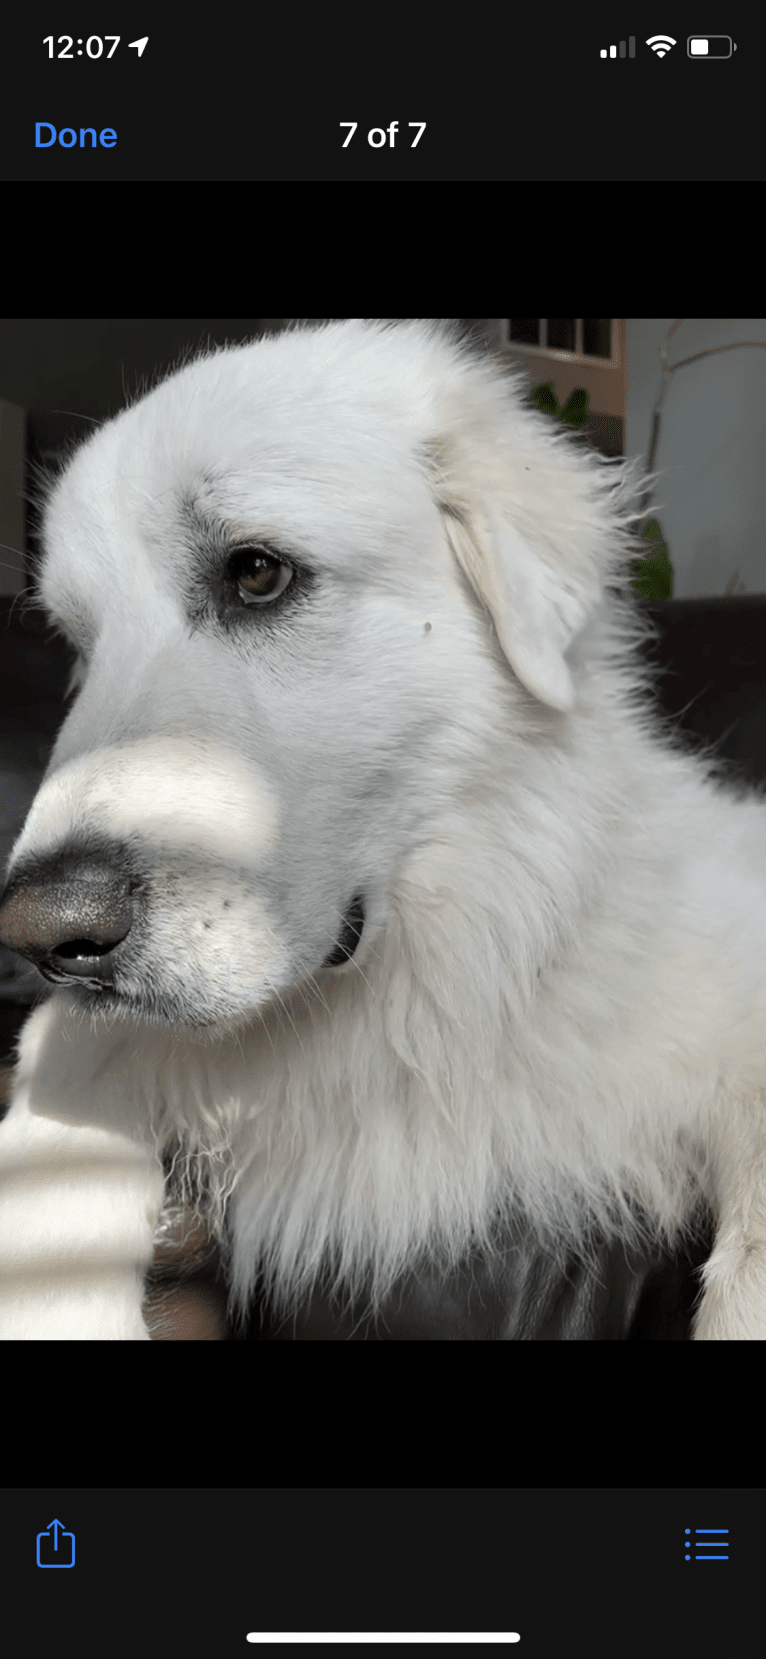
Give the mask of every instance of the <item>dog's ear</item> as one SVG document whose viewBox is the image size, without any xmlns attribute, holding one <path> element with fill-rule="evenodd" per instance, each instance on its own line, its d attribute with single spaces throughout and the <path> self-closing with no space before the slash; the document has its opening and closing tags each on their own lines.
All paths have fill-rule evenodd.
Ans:
<svg viewBox="0 0 766 1659">
<path fill-rule="evenodd" d="M 557 572 L 511 524 L 499 522 L 487 512 L 468 515 L 446 512 L 445 525 L 451 547 L 470 584 L 490 612 L 500 644 L 517 677 L 538 700 L 565 713 L 574 705 L 574 685 L 564 654 L 584 624 L 592 606 L 597 602 L 599 590 L 576 592 L 566 572 Z"/>
</svg>

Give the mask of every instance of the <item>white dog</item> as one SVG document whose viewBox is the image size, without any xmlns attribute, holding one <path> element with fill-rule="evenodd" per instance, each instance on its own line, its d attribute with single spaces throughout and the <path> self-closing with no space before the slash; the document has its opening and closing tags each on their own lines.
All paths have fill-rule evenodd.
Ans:
<svg viewBox="0 0 766 1659">
<path fill-rule="evenodd" d="M 594 1223 L 607 1237 L 677 1239 L 704 1196 L 718 1224 L 695 1335 L 707 1338 L 766 1337 L 766 806 L 717 786 L 712 770 L 655 731 L 634 646 L 645 624 L 621 593 L 637 475 L 584 450 L 524 402 L 521 384 L 437 325 L 350 322 L 284 334 L 193 360 L 84 442 L 54 487 L 46 508 L 41 590 L 46 609 L 79 652 L 75 699 L 11 861 L 0 932 L 59 988 L 24 1027 L 11 1109 L 0 1131 L 0 1331 L 5 1338 L 143 1338 L 142 1286 L 163 1196 L 162 1155 L 179 1146 L 187 1172 L 203 1170 L 211 1218 L 229 1240 L 233 1308 L 244 1309 L 259 1273 L 281 1307 L 295 1307 L 320 1283 L 376 1308 L 404 1271 L 424 1261 L 449 1267 L 521 1212 L 546 1248 L 586 1247 Z"/>
</svg>

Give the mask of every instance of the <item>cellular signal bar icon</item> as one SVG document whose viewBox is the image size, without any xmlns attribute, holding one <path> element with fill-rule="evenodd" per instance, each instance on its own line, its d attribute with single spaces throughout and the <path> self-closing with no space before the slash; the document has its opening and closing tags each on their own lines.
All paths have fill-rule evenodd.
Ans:
<svg viewBox="0 0 766 1659">
<path fill-rule="evenodd" d="M 728 1542 L 729 1538 L 729 1529 L 694 1529 L 693 1534 L 689 1529 L 685 1529 L 684 1539 L 685 1545 L 685 1561 L 693 1558 L 697 1561 L 729 1560 Z"/>
<path fill-rule="evenodd" d="M 612 45 L 607 49 L 600 49 L 600 58 L 616 58 L 618 54 L 616 45 Z M 635 56 L 635 37 L 629 37 L 629 51 L 628 55 L 633 59 Z M 619 57 L 623 59 L 626 55 L 626 44 L 624 40 L 619 43 Z"/>
<path fill-rule="evenodd" d="M 672 37 L 661 35 L 647 38 L 646 44 L 650 47 L 657 57 L 661 58 L 669 52 L 670 48 L 677 43 Z"/>
</svg>

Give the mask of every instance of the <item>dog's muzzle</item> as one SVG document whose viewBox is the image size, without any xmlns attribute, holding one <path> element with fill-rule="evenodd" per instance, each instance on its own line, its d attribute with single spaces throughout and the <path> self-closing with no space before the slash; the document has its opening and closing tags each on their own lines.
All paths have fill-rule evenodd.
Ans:
<svg viewBox="0 0 766 1659">
<path fill-rule="evenodd" d="M 134 920 L 134 908 L 141 890 L 141 881 L 111 861 L 64 855 L 12 879 L 0 903 L 0 939 L 12 950 L 32 961 L 44 978 L 57 985 L 79 983 L 96 992 L 113 985 L 121 946 L 128 940 Z M 322 966 L 340 967 L 352 959 L 361 941 L 365 920 L 364 900 L 358 893 L 352 900 L 345 914 L 339 939 Z"/>
</svg>

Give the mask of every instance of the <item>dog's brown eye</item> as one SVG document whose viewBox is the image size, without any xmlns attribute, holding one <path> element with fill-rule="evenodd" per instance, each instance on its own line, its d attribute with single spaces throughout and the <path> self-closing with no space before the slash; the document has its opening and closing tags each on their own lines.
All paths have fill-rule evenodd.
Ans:
<svg viewBox="0 0 766 1659">
<path fill-rule="evenodd" d="M 248 605 L 264 605 L 272 602 L 284 592 L 293 577 L 293 568 L 264 548 L 244 549 L 233 555 L 229 562 L 229 572 L 238 587 L 241 598 Z"/>
</svg>

